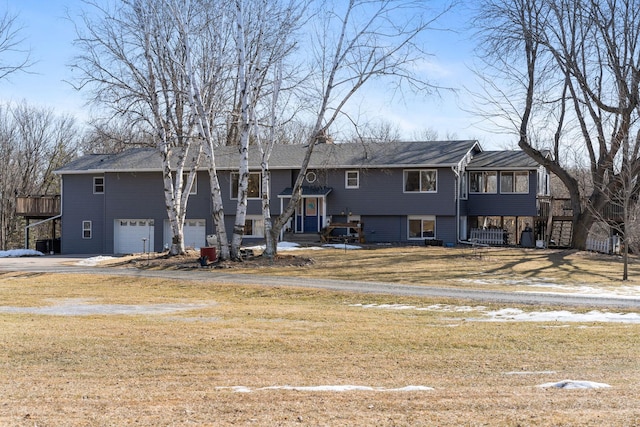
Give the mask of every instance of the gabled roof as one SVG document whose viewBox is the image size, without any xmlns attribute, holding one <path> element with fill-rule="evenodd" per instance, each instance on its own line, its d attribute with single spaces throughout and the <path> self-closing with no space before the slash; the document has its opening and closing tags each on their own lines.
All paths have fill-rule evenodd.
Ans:
<svg viewBox="0 0 640 427">
<path fill-rule="evenodd" d="M 467 154 L 482 150 L 476 140 L 461 140 L 459 141 L 414 141 L 410 142 L 319 144 L 314 147 L 309 168 L 379 168 L 402 167 L 449 167 L 457 165 Z M 55 172 L 60 174 L 161 171 L 161 156 L 152 148 L 133 148 L 117 154 L 107 155 L 86 155 L 64 166 Z M 305 145 L 275 145 L 269 163 L 270 169 L 296 169 L 301 164 L 307 149 Z M 215 150 L 217 168 L 221 170 L 237 170 L 239 155 L 237 147 L 220 147 Z M 250 168 L 260 170 L 260 155 L 257 146 L 250 149 Z"/>
<path fill-rule="evenodd" d="M 526 170 L 538 169 L 538 163 L 530 157 L 523 151 L 485 151 L 476 154 L 466 167 L 467 170 L 499 170 L 504 169 L 515 170 L 519 169 Z"/>
</svg>

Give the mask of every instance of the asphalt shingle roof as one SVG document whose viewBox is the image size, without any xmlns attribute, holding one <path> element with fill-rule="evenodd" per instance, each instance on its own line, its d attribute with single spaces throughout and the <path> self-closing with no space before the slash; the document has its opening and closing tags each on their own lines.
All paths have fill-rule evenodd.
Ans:
<svg viewBox="0 0 640 427">
<path fill-rule="evenodd" d="M 475 155 L 467 167 L 468 170 L 487 169 L 497 170 L 502 169 L 535 169 L 538 167 L 538 163 L 522 151 L 484 151 Z"/>
<path fill-rule="evenodd" d="M 535 168 L 535 163 L 522 152 L 476 152 L 481 150 L 476 140 L 462 140 L 458 141 L 415 141 L 409 142 L 373 143 L 318 144 L 314 148 L 309 168 L 350 168 L 421 167 L 447 167 L 454 166 L 470 152 L 475 152 L 472 164 L 475 168 L 491 167 L 495 168 L 520 167 Z M 161 171 L 161 156 L 152 148 L 132 148 L 121 153 L 108 155 L 102 154 L 84 156 L 57 170 L 58 174 L 139 171 Z M 307 149 L 305 145 L 275 145 L 269 163 L 271 169 L 289 169 L 298 167 L 302 162 Z M 230 169 L 237 169 L 239 154 L 237 147 L 219 147 L 215 152 L 217 168 L 221 170 Z M 260 156 L 258 148 L 254 147 L 250 150 L 250 169 L 260 169 Z"/>
</svg>

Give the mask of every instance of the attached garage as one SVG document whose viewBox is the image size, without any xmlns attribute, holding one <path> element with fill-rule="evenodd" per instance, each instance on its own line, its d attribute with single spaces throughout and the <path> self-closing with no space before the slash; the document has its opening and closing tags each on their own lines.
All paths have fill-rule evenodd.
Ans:
<svg viewBox="0 0 640 427">
<path fill-rule="evenodd" d="M 114 253 L 118 254 L 141 253 L 143 250 L 148 252 L 153 251 L 154 245 L 154 221 L 147 219 L 119 219 L 115 220 L 114 231 Z"/>
<path fill-rule="evenodd" d="M 206 246 L 206 220 L 202 219 L 186 219 L 183 228 L 184 240 L 184 244 L 186 248 L 192 248 L 197 249 Z M 164 224 L 163 243 L 164 247 L 166 248 L 170 247 L 172 236 L 170 224 L 168 220 L 165 220 Z"/>
</svg>

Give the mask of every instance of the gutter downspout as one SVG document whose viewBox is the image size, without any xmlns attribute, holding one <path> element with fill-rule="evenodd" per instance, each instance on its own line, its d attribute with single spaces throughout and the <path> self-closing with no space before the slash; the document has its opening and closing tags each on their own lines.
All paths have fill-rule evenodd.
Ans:
<svg viewBox="0 0 640 427">
<path fill-rule="evenodd" d="M 25 236 L 25 248 L 28 248 L 28 229 L 35 226 L 45 223 L 49 221 L 57 219 L 62 217 L 62 213 L 53 217 L 48 218 L 44 220 L 25 226 L 24 230 Z"/>
<path fill-rule="evenodd" d="M 474 243 L 467 240 L 461 240 L 459 232 L 460 232 L 460 174 L 459 172 L 460 164 L 458 164 L 458 167 L 452 166 L 451 168 L 456 178 L 456 190 L 455 194 L 457 195 L 456 200 L 456 241 L 458 244 L 473 245 L 479 245 L 476 243 Z"/>
</svg>

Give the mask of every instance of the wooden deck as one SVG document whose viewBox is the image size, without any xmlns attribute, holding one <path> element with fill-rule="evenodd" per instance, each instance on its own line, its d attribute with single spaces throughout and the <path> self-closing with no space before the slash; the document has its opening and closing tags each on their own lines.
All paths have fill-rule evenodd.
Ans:
<svg viewBox="0 0 640 427">
<path fill-rule="evenodd" d="M 61 214 L 61 202 L 60 195 L 41 195 L 39 196 L 18 196 L 16 199 L 16 215 L 34 219 L 42 218 L 43 219 L 50 218 Z"/>
</svg>

